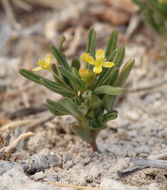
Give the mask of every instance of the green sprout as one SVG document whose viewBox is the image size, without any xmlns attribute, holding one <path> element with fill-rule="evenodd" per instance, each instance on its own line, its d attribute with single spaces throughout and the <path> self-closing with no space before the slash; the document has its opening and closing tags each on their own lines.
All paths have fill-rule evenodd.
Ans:
<svg viewBox="0 0 167 190">
<path fill-rule="evenodd" d="M 167 38 L 167 0 L 133 0 L 133 2 L 137 4 L 141 9 L 144 17 L 147 23 L 151 26 L 154 31 L 165 38 Z"/>
<path fill-rule="evenodd" d="M 39 67 L 32 70 L 37 71 L 41 69 L 45 69 L 52 73 L 53 77 L 53 81 L 36 74 L 34 72 L 23 69 L 19 72 L 25 77 L 34 82 L 44 86 L 50 90 L 63 96 L 58 102 L 47 98 L 46 106 L 55 116 L 72 115 L 76 120 L 76 124 L 69 126 L 76 135 L 91 145 L 93 151 L 99 151 L 96 142 L 96 138 L 101 130 L 107 127 L 107 122 L 116 119 L 118 112 L 113 108 L 118 99 L 119 95 L 125 92 L 124 85 L 134 64 L 134 60 L 129 60 L 120 70 L 125 54 L 125 48 L 123 47 L 117 48 L 117 41 L 118 35 L 117 31 L 113 31 L 110 36 L 105 53 L 100 48 L 96 53 L 95 44 L 96 32 L 90 28 L 88 36 L 88 43 L 86 53 L 81 54 L 81 60 L 84 66 L 82 67 L 79 59 L 74 59 L 70 65 L 68 64 L 65 55 L 61 52 L 62 48 L 57 48 L 53 45 L 51 45 L 51 51 L 57 60 L 56 64 L 52 63 L 52 58 L 50 54 L 46 55 L 45 59 L 38 60 Z"/>
</svg>

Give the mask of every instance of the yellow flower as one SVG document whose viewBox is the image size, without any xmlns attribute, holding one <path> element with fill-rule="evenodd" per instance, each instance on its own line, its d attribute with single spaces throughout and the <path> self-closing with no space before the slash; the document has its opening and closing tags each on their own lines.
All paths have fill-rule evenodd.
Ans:
<svg viewBox="0 0 167 190">
<path fill-rule="evenodd" d="M 84 53 L 81 55 L 81 59 L 85 64 L 87 61 L 87 57 L 90 55 L 88 53 Z"/>
<path fill-rule="evenodd" d="M 43 69 L 50 69 L 50 67 L 52 60 L 52 56 L 49 54 L 48 53 L 44 59 L 40 59 L 38 62 L 39 67 L 37 67 L 31 70 L 33 71 L 37 71 Z"/>
<path fill-rule="evenodd" d="M 84 69 L 80 69 L 79 72 L 80 77 L 84 80 L 88 80 L 91 76 L 92 75 L 92 71 L 90 70 Z"/>
<path fill-rule="evenodd" d="M 83 62 L 87 62 L 95 66 L 93 69 L 93 72 L 97 74 L 101 73 L 102 71 L 102 67 L 109 68 L 113 67 L 115 64 L 112 62 L 106 61 L 105 56 L 103 50 L 100 49 L 96 52 L 95 59 L 91 56 L 89 54 L 85 53 L 81 55 L 81 59 Z"/>
</svg>

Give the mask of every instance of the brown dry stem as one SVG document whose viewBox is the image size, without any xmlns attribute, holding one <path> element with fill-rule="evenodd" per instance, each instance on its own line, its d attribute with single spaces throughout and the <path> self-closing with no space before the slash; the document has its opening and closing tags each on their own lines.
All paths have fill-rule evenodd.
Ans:
<svg viewBox="0 0 167 190">
<path fill-rule="evenodd" d="M 83 186 L 79 186 L 68 184 L 64 184 L 53 182 L 48 182 L 49 184 L 60 187 L 65 187 L 74 188 L 78 190 L 95 190 L 96 188 L 89 187 Z"/>
<path fill-rule="evenodd" d="M 34 133 L 30 132 L 26 132 L 28 133 L 21 134 L 13 143 L 8 146 L 4 147 L 0 150 L 0 155 L 4 157 L 2 158 L 9 158 L 11 154 L 12 151 L 16 148 L 20 141 L 25 140 L 23 139 L 28 138 L 34 135 Z"/>
</svg>

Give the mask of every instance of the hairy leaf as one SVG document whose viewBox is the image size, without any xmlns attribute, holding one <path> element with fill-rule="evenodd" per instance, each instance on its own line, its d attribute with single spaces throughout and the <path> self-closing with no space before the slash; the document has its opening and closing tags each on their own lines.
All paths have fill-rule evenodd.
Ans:
<svg viewBox="0 0 167 190">
<path fill-rule="evenodd" d="M 75 96 L 75 93 L 69 89 L 59 83 L 54 82 L 50 80 L 46 79 L 44 79 L 44 78 L 40 80 L 41 84 L 43 85 L 52 91 L 62 95 L 63 96 L 67 97 L 71 97 Z"/>
<path fill-rule="evenodd" d="M 135 62 L 135 60 L 129 60 L 122 69 L 120 74 L 119 75 L 118 80 L 117 78 L 116 86 L 118 86 L 122 87 L 125 83 L 128 77 L 133 66 Z"/>
<path fill-rule="evenodd" d="M 62 107 L 66 110 L 72 114 L 70 115 L 72 115 L 77 118 L 80 119 L 83 117 L 81 112 L 79 111 L 78 107 L 72 100 L 68 98 L 65 98 L 61 100 L 60 103 Z"/>
<path fill-rule="evenodd" d="M 107 46 L 105 54 L 106 59 L 107 58 L 109 58 L 111 54 L 115 49 L 117 45 L 118 36 L 118 32 L 115 30 L 114 29 L 110 36 Z"/>
<path fill-rule="evenodd" d="M 50 48 L 53 54 L 56 58 L 58 63 L 63 66 L 70 71 L 71 71 L 71 68 L 67 62 L 65 56 L 53 45 L 52 44 Z"/>
<path fill-rule="evenodd" d="M 115 95 L 119 95 L 123 93 L 124 91 L 125 93 L 125 89 L 123 88 L 110 86 L 108 85 L 104 86 L 101 86 L 96 88 L 94 91 L 95 94 L 102 94 Z"/>
<path fill-rule="evenodd" d="M 31 71 L 26 70 L 24 69 L 20 69 L 19 71 L 21 75 L 22 75 L 26 78 L 36 83 L 41 84 L 40 79 L 44 77 L 42 77 L 40 76 Z"/>
</svg>

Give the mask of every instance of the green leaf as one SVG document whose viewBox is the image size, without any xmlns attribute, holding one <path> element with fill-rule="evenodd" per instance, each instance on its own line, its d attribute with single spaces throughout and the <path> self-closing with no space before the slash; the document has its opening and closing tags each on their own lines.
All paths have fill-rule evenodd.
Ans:
<svg viewBox="0 0 167 190">
<path fill-rule="evenodd" d="M 69 113 L 68 111 L 63 108 L 65 107 L 61 107 L 63 106 L 58 102 L 53 101 L 49 99 L 47 99 L 47 103 L 46 104 L 48 108 L 52 110 L 56 113 L 60 113 L 62 115 L 70 115 L 70 111 Z"/>
<path fill-rule="evenodd" d="M 99 83 L 98 86 L 109 85 L 113 85 L 115 81 L 116 80 L 119 73 L 119 68 L 115 67 L 114 66 L 113 70 L 110 71 L 109 69 Z"/>
<path fill-rule="evenodd" d="M 117 45 L 118 36 L 118 32 L 115 30 L 114 29 L 110 36 L 107 46 L 105 54 L 106 59 L 107 58 L 109 58 L 111 54 L 115 49 Z"/>
<path fill-rule="evenodd" d="M 125 83 L 128 77 L 133 66 L 135 62 L 135 60 L 129 60 L 122 69 L 116 82 L 115 86 L 117 86 L 122 87 Z"/>
<path fill-rule="evenodd" d="M 58 48 L 61 53 L 63 49 L 63 45 L 65 41 L 65 36 L 63 34 L 60 39 L 60 41 L 58 47 Z"/>
<path fill-rule="evenodd" d="M 53 54 L 56 58 L 58 63 L 63 66 L 70 71 L 71 71 L 71 68 L 67 62 L 65 56 L 53 45 L 52 44 L 50 48 Z"/>
<path fill-rule="evenodd" d="M 58 68 L 56 64 L 52 64 L 51 68 L 52 66 L 52 70 L 53 74 L 52 72 L 54 78 L 56 82 L 58 82 L 62 83 L 63 82 L 59 79 L 61 78 Z"/>
<path fill-rule="evenodd" d="M 104 85 L 106 86 L 101 86 L 96 88 L 94 91 L 95 94 L 102 94 L 115 95 L 119 95 L 124 92 L 125 92 L 125 89 L 123 88 L 110 86 L 108 85 Z"/>
<path fill-rule="evenodd" d="M 88 33 L 88 43 L 86 52 L 90 54 L 94 59 L 95 57 L 95 45 L 96 31 L 95 33 L 94 29 L 90 29 Z M 92 71 L 93 66 L 91 64 L 87 64 L 87 69 L 91 69 Z"/>
<path fill-rule="evenodd" d="M 72 126 L 71 128 L 74 133 L 80 137 L 80 138 L 88 143 L 90 143 L 94 140 L 91 136 L 91 131 L 88 129 L 83 129 L 82 127 L 78 126 Z"/>
<path fill-rule="evenodd" d="M 123 61 L 125 54 L 125 47 L 123 46 L 119 48 L 118 51 L 117 55 L 114 59 L 113 62 L 115 62 L 115 67 L 121 68 L 120 67 Z"/>
<path fill-rule="evenodd" d="M 105 122 L 116 119 L 118 114 L 118 111 L 117 110 L 113 110 L 109 112 L 104 115 L 104 122 Z"/>
<path fill-rule="evenodd" d="M 91 110 L 96 110 L 101 107 L 102 103 L 103 103 L 101 99 L 98 98 L 94 100 L 92 106 L 91 105 Z"/>
<path fill-rule="evenodd" d="M 86 116 L 84 115 L 86 115 L 88 111 L 88 107 L 86 103 L 84 101 L 82 104 L 78 106 L 79 111 L 83 114 L 82 115 Z"/>
<path fill-rule="evenodd" d="M 79 77 L 80 79 L 80 76 L 77 69 L 75 68 L 73 68 L 72 71 L 73 75 L 77 78 L 80 80 Z"/>
<path fill-rule="evenodd" d="M 22 69 L 18 71 L 20 72 L 20 74 L 26 78 L 36 83 L 41 84 L 40 79 L 44 77 L 42 77 L 36 74 L 31 71 L 25 70 L 26 69 Z"/>
<path fill-rule="evenodd" d="M 65 99 L 61 99 L 60 102 L 61 106 L 66 110 L 69 112 L 71 112 L 69 113 L 78 119 L 81 119 L 83 116 L 81 112 L 79 111 L 78 107 L 79 106 L 75 104 L 72 100 L 68 98 L 63 98 Z"/>
<path fill-rule="evenodd" d="M 88 33 L 88 43 L 86 52 L 90 54 L 92 57 L 93 55 L 92 54 L 94 50 L 95 39 L 96 37 L 96 33 L 94 29 L 90 29 Z"/>
<path fill-rule="evenodd" d="M 57 116 L 61 116 L 64 115 L 64 114 L 58 111 L 56 111 L 51 107 L 48 105 L 46 105 L 49 111 L 55 115 Z"/>
<path fill-rule="evenodd" d="M 64 109 L 64 107 L 59 103 L 61 102 L 57 102 L 50 99 L 47 99 L 47 105 L 48 105 L 54 109 L 56 111 L 62 112 L 63 114 L 68 115 L 71 113 Z"/>
<path fill-rule="evenodd" d="M 72 62 L 71 66 L 75 68 L 79 71 L 80 67 L 80 61 L 79 60 L 75 58 L 75 59 L 72 60 Z"/>
<path fill-rule="evenodd" d="M 112 110 L 115 102 L 117 98 L 117 96 L 115 95 L 105 95 L 103 98 L 103 104 L 104 108 L 108 111 Z"/>
<path fill-rule="evenodd" d="M 40 81 L 42 85 L 43 85 L 49 89 L 50 90 L 57 93 L 63 95 L 61 96 L 71 97 L 75 96 L 75 93 L 69 89 L 59 83 L 54 82 L 50 80 L 42 78 Z"/>
<path fill-rule="evenodd" d="M 52 69 L 54 73 L 58 76 L 59 76 L 59 73 L 58 68 L 56 64 L 52 64 Z"/>
<path fill-rule="evenodd" d="M 116 62 L 115 61 L 118 55 L 118 49 L 115 49 L 111 54 L 109 58 L 108 57 L 108 61 L 112 62 Z"/>
<path fill-rule="evenodd" d="M 108 83 L 106 84 L 112 85 L 110 86 L 114 85 L 115 81 L 116 81 L 119 74 L 119 68 L 115 67 L 114 68 L 111 72 Z"/>
<path fill-rule="evenodd" d="M 80 88 L 81 87 L 81 83 L 79 78 L 77 76 L 70 72 L 66 69 L 63 67 L 59 67 L 59 70 L 63 76 L 65 76 L 70 82 L 73 87 L 73 89 L 77 91 L 79 87 Z"/>
</svg>

